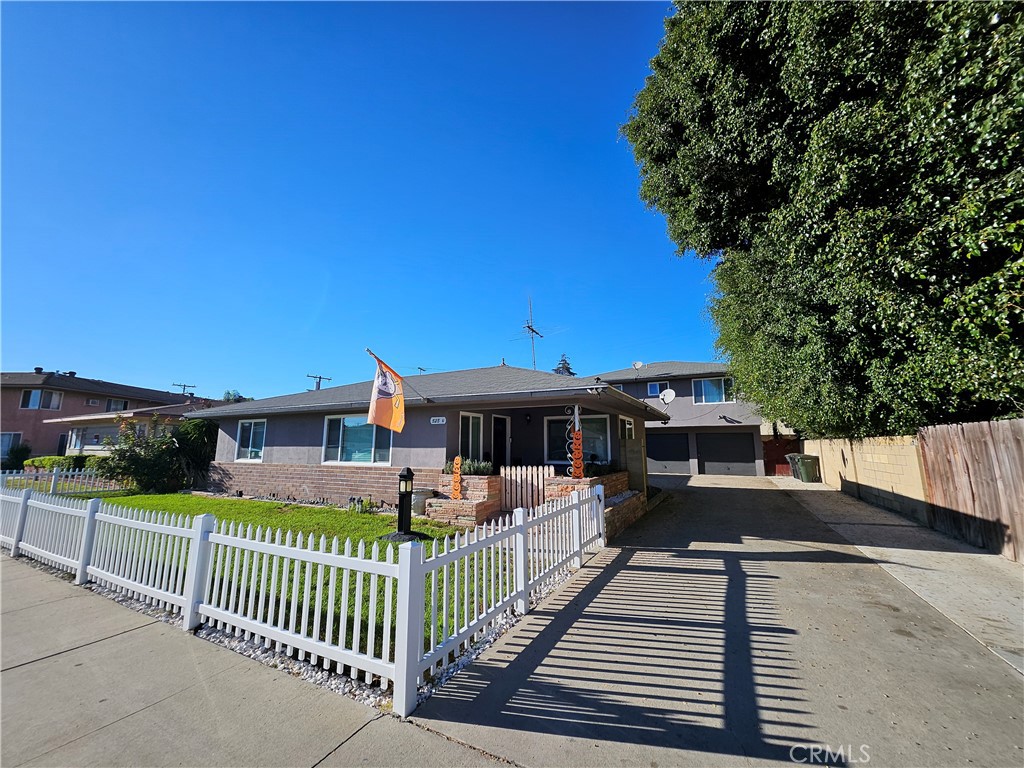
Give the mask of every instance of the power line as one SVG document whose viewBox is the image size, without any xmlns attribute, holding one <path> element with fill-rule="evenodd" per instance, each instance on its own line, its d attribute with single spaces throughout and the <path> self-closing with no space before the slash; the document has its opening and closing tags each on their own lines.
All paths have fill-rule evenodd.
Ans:
<svg viewBox="0 0 1024 768">
<path fill-rule="evenodd" d="M 320 375 L 314 374 L 307 374 L 306 377 L 311 378 L 315 380 L 315 390 L 317 391 L 321 389 L 321 382 L 324 380 L 328 381 L 332 381 L 332 378 Z"/>
<path fill-rule="evenodd" d="M 182 387 L 182 395 L 188 394 L 186 390 L 190 389 L 195 390 L 196 385 L 174 383 L 172 386 L 175 387 Z"/>
</svg>

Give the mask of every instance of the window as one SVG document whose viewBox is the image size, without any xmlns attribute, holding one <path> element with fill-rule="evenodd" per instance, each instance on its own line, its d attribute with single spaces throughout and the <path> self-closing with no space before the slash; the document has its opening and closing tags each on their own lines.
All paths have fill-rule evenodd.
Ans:
<svg viewBox="0 0 1024 768">
<path fill-rule="evenodd" d="M 647 386 L 647 393 L 649 397 L 658 397 L 661 393 L 669 388 L 668 382 L 649 382 Z"/>
<path fill-rule="evenodd" d="M 238 431 L 236 460 L 262 461 L 266 427 L 266 420 L 248 420 L 239 422 Z"/>
<path fill-rule="evenodd" d="M 633 418 L 620 417 L 619 421 L 620 431 L 620 439 L 629 440 L 635 439 L 635 426 Z"/>
<path fill-rule="evenodd" d="M 607 416 L 581 416 L 581 422 L 583 442 L 583 457 L 585 463 L 607 463 L 610 458 L 609 420 Z M 545 417 L 545 460 L 549 463 L 569 463 L 570 455 L 567 449 L 567 442 L 566 432 L 568 417 Z"/>
<path fill-rule="evenodd" d="M 127 399 L 120 399 L 108 398 L 106 406 L 106 412 L 112 412 L 128 410 L 129 406 L 129 403 Z"/>
<path fill-rule="evenodd" d="M 90 398 L 85 401 L 86 406 L 99 406 L 100 402 L 98 399 Z"/>
<path fill-rule="evenodd" d="M 470 413 L 461 413 L 460 418 L 460 438 L 459 455 L 469 459 L 478 461 L 482 459 L 482 429 L 483 419 L 482 415 Z"/>
<path fill-rule="evenodd" d="M 695 404 L 712 403 L 735 402 L 733 379 L 729 377 L 716 378 L 693 379 L 693 396 Z"/>
<path fill-rule="evenodd" d="M 368 423 L 366 416 L 350 416 L 346 417 L 327 417 L 325 431 L 324 462 L 390 463 L 392 432 L 385 428 Z"/>
<path fill-rule="evenodd" d="M 21 441 L 21 433 L 0 433 L 0 458 L 6 460 L 8 457 L 10 449 L 19 445 Z"/>
<path fill-rule="evenodd" d="M 27 409 L 60 410 L 62 399 L 62 392 L 47 390 L 23 390 L 20 408 Z"/>
<path fill-rule="evenodd" d="M 614 384 L 611 386 L 621 392 L 624 392 L 624 388 L 622 384 Z"/>
</svg>

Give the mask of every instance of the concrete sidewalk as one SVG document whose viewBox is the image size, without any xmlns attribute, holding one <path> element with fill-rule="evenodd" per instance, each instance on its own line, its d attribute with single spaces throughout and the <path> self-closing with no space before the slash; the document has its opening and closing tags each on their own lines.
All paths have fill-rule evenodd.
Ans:
<svg viewBox="0 0 1024 768">
<path fill-rule="evenodd" d="M 31 565 L 2 555 L 0 559 L 0 640 L 3 644 L 0 677 L 0 762 L 4 766 L 306 766 L 488 766 L 496 763 L 478 752 L 263 665 L 129 609 Z"/>
</svg>

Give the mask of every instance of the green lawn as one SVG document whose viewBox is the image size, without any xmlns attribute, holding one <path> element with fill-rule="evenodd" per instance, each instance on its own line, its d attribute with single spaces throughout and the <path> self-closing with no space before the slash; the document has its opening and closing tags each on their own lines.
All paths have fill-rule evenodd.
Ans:
<svg viewBox="0 0 1024 768">
<path fill-rule="evenodd" d="M 124 495 L 123 493 L 100 494 L 109 503 L 140 509 L 160 511 L 178 514 L 196 515 L 207 513 L 215 515 L 219 521 L 233 522 L 237 524 L 276 528 L 317 536 L 324 535 L 330 540 L 336 535 L 342 543 L 347 538 L 366 541 L 368 545 L 386 534 L 395 532 L 397 525 L 396 516 L 360 513 L 334 507 L 314 507 L 270 501 L 263 501 L 184 494 Z M 457 532 L 458 528 L 414 518 L 412 530 L 439 539 Z M 91 497 L 99 494 L 85 494 L 82 498 Z"/>
</svg>

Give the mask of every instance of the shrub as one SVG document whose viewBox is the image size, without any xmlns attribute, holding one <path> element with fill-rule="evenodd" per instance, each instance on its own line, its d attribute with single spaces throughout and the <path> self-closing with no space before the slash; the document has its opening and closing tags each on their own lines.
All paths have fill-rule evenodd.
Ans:
<svg viewBox="0 0 1024 768">
<path fill-rule="evenodd" d="M 36 457 L 25 461 L 25 466 L 41 471 L 51 472 L 57 469 L 62 470 L 66 470 L 81 469 L 89 466 L 88 460 L 93 457 L 88 457 L 84 455 L 69 455 L 65 456 L 46 456 Z"/>
<path fill-rule="evenodd" d="M 145 493 L 168 493 L 180 490 L 185 486 L 186 476 L 174 437 L 166 432 L 160 432 L 159 418 L 154 416 L 150 430 L 144 435 L 139 434 L 135 420 L 118 418 L 118 441 L 116 445 L 108 439 L 105 443 L 111 452 L 98 463 L 97 470 L 102 476 L 122 482 L 133 484 Z"/>
<path fill-rule="evenodd" d="M 462 457 L 461 473 L 463 476 L 472 475 L 490 475 L 494 474 L 494 468 L 492 462 L 488 461 L 478 461 Z M 454 465 L 453 461 L 449 461 L 445 464 L 444 473 L 449 474 L 453 474 Z"/>
<path fill-rule="evenodd" d="M 32 450 L 30 444 L 26 443 L 22 443 L 9 449 L 7 458 L 2 463 L 2 469 L 7 470 L 22 470 Z"/>
</svg>

